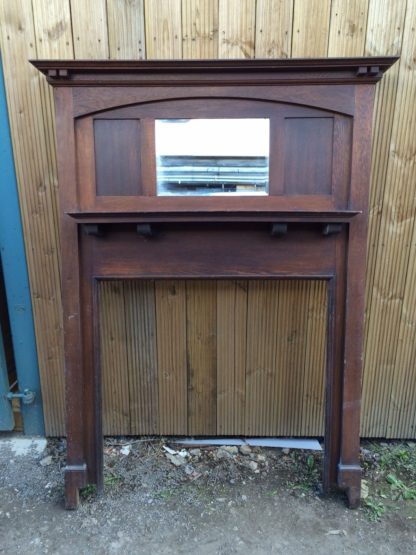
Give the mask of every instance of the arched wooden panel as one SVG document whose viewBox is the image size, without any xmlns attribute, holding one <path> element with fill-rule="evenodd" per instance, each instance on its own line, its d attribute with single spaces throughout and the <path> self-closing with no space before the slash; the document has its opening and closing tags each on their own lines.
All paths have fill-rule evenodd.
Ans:
<svg viewBox="0 0 416 555">
<path fill-rule="evenodd" d="M 104 210 L 108 203 L 120 206 L 120 210 L 136 207 L 137 211 L 156 212 L 171 205 L 174 199 L 157 198 L 156 177 L 155 119 L 198 118 L 238 118 L 267 118 L 269 122 L 269 174 L 268 193 L 270 197 L 283 197 L 279 202 L 285 202 L 284 196 L 299 197 L 299 203 L 308 209 L 312 200 L 318 208 L 320 198 L 323 208 L 346 208 L 349 200 L 352 130 L 352 118 L 339 113 L 291 103 L 273 102 L 269 100 L 237 98 L 214 98 L 209 101 L 204 97 L 146 102 L 109 110 L 75 119 L 76 137 L 78 153 L 78 192 L 80 205 L 87 210 Z M 275 204 L 257 199 L 260 209 L 279 208 L 277 198 Z M 177 208 L 182 211 L 196 199 L 182 198 Z M 214 204 L 211 199 L 198 199 L 198 206 Z M 225 201 L 230 205 L 228 209 L 234 209 L 236 205 L 231 198 Z M 239 199 L 238 203 L 250 205 L 246 199 Z M 200 137 L 194 137 L 194 144 L 198 143 Z"/>
</svg>

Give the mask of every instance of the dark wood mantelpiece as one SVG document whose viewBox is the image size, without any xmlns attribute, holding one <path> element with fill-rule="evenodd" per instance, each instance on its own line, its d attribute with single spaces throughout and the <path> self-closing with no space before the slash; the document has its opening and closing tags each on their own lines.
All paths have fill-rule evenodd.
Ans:
<svg viewBox="0 0 416 555">
<path fill-rule="evenodd" d="M 146 86 L 161 84 L 175 80 L 175 85 L 206 85 L 212 82 L 217 83 L 220 74 L 223 84 L 237 85 L 262 84 L 270 85 L 283 84 L 299 84 L 303 82 L 310 84 L 329 83 L 333 84 L 362 83 L 374 83 L 381 79 L 382 75 L 398 58 L 394 57 L 365 57 L 359 58 L 282 59 L 276 60 L 267 59 L 245 60 L 153 60 L 143 61 L 121 60 L 32 60 L 31 63 L 44 74 L 53 86 L 123 85 Z"/>
<path fill-rule="evenodd" d="M 101 374 L 99 352 L 97 282 L 105 279 L 192 278 L 284 278 L 319 279 L 328 282 L 328 315 L 326 380 L 324 490 L 337 486 L 346 491 L 351 508 L 359 505 L 360 493 L 359 434 L 366 243 L 371 144 L 371 124 L 375 84 L 398 58 L 377 57 L 373 58 L 262 60 L 147 61 L 90 61 L 56 60 L 32 61 L 55 89 L 58 167 L 60 191 L 67 431 L 68 445 L 65 487 L 67 509 L 78 506 L 78 489 L 92 482 L 102 489 Z M 269 121 L 267 193 L 255 196 L 238 193 L 223 196 L 161 195 L 158 186 L 155 138 L 156 120 L 221 119 L 263 119 Z"/>
<path fill-rule="evenodd" d="M 143 211 L 139 213 L 129 212 L 91 212 L 69 211 L 66 213 L 79 223 L 109 223 L 117 221 L 121 223 L 150 222 L 164 222 L 168 221 L 173 222 L 198 222 L 202 221 L 221 222 L 257 222 L 261 221 L 266 222 L 310 222 L 345 223 L 350 222 L 352 218 L 360 214 L 360 211 L 350 210 L 342 211 L 316 212 L 313 211 L 271 212 L 264 211 L 256 212 L 220 212 L 216 211 L 192 212 L 187 211 L 177 212 L 168 211 L 163 213 L 147 213 Z"/>
</svg>

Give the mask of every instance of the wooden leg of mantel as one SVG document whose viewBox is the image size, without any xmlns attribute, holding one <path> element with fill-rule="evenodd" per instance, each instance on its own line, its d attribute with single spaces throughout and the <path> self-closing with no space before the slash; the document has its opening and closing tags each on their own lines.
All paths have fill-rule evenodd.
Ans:
<svg viewBox="0 0 416 555">
<path fill-rule="evenodd" d="M 65 481 L 65 510 L 76 510 L 79 505 L 79 489 L 73 484 L 71 480 L 66 478 Z"/>
<path fill-rule="evenodd" d="M 328 308 L 327 341 L 326 382 L 325 423 L 325 446 L 323 476 L 323 492 L 328 494 L 337 488 L 338 467 L 341 444 L 341 410 L 342 388 L 342 369 L 344 325 L 345 290 L 343 276 L 343 254 L 341 250 L 337 262 L 338 278 L 329 280 L 328 285 Z"/>
<path fill-rule="evenodd" d="M 344 465 L 340 464 L 338 467 L 338 484 L 341 489 L 345 490 L 347 496 L 349 508 L 354 509 L 358 508 L 360 506 L 361 486 L 361 468 L 359 464 L 353 465 Z"/>
<path fill-rule="evenodd" d="M 361 495 L 360 486 L 350 486 L 346 491 L 346 493 L 348 501 L 348 505 L 350 509 L 355 509 L 359 508 L 360 504 Z"/>
<path fill-rule="evenodd" d="M 82 244 L 82 268 L 81 293 L 82 305 L 81 332 L 83 340 L 84 416 L 85 437 L 84 446 L 85 460 L 87 464 L 87 483 L 96 485 L 97 493 L 103 492 L 103 449 L 101 383 L 101 374 L 99 356 L 100 337 L 99 332 L 99 318 L 98 285 L 92 275 L 91 261 L 93 257 L 93 246 L 97 237 L 83 237 Z"/>
<path fill-rule="evenodd" d="M 86 464 L 81 465 L 72 465 L 74 466 L 67 465 L 65 469 L 65 508 L 68 510 L 74 510 L 78 508 L 79 504 L 79 489 L 85 486 L 87 481 L 86 478 Z"/>
</svg>

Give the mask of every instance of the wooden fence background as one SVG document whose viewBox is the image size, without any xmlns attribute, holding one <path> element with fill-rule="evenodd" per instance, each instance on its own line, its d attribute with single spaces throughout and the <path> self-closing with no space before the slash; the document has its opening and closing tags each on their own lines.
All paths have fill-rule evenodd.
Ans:
<svg viewBox="0 0 416 555">
<path fill-rule="evenodd" d="M 122 59 L 159 58 L 238 58 L 355 56 L 368 55 L 402 55 L 400 60 L 378 86 L 375 110 L 367 287 L 365 365 L 363 388 L 362 436 L 416 438 L 416 225 L 416 109 L 416 0 L 0 0 L 0 39 L 31 286 L 47 434 L 64 434 L 62 330 L 57 214 L 57 188 L 52 97 L 48 85 L 27 61 L 32 58 Z M 305 358 L 320 361 L 319 342 L 314 340 L 322 332 L 323 318 L 315 326 L 311 338 L 299 337 L 309 313 L 322 306 L 324 290 L 318 283 L 313 283 L 294 298 L 285 292 L 283 282 L 279 295 L 294 314 L 289 335 L 291 348 L 306 341 Z M 115 373 L 113 392 L 124 379 L 123 357 L 126 350 L 126 330 L 133 330 L 134 311 L 121 313 L 120 297 L 131 300 L 132 290 L 115 286 L 100 291 L 109 322 L 123 322 L 112 335 L 107 364 Z M 107 413 L 107 432 L 128 433 L 138 429 L 123 423 L 121 416 L 126 407 L 116 405 L 114 418 Z M 319 407 L 300 423 L 299 433 L 307 435 L 319 427 L 322 412 Z"/>
</svg>

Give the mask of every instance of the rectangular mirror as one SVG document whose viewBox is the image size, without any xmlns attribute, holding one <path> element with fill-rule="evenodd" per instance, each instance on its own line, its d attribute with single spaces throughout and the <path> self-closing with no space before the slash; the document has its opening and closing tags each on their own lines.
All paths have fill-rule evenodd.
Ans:
<svg viewBox="0 0 416 555">
<path fill-rule="evenodd" d="M 155 121 L 155 131 L 157 174 L 157 195 L 162 196 L 191 195 L 195 196 L 208 195 L 268 195 L 269 173 L 269 118 L 244 118 L 226 119 L 216 118 L 211 119 L 161 119 Z"/>
</svg>

